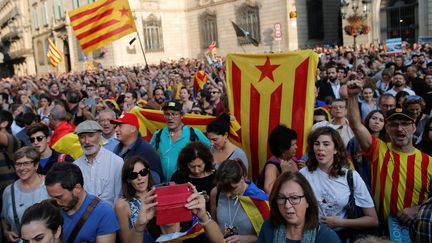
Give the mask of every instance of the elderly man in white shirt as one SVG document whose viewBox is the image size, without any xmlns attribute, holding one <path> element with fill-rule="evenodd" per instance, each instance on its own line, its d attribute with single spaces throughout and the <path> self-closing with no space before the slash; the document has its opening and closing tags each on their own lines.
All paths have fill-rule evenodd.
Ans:
<svg viewBox="0 0 432 243">
<path fill-rule="evenodd" d="M 79 166 L 82 172 L 84 180 L 84 189 L 89 193 L 95 195 L 104 200 L 112 206 L 120 195 L 121 191 L 121 172 L 123 164 L 123 159 L 101 146 L 101 136 L 102 128 L 96 121 L 90 120 L 86 120 L 78 125 L 75 130 L 74 133 L 78 135 L 81 146 L 84 152 L 84 154 L 73 163 Z"/>
</svg>

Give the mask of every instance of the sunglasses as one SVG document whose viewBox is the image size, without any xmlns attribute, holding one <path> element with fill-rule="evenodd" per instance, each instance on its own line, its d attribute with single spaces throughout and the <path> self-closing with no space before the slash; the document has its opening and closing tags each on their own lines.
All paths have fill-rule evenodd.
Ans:
<svg viewBox="0 0 432 243">
<path fill-rule="evenodd" d="M 218 91 L 212 91 L 209 93 L 214 94 L 221 93 Z"/>
<path fill-rule="evenodd" d="M 39 142 L 40 142 L 46 137 L 44 136 L 39 136 L 35 137 L 30 137 L 29 139 L 31 143 L 33 143 L 37 140 Z"/>
<path fill-rule="evenodd" d="M 127 177 L 131 180 L 133 180 L 139 177 L 137 176 L 140 175 L 143 177 L 147 176 L 149 172 L 149 169 L 147 168 L 143 168 L 141 171 L 137 172 L 130 172 L 129 177 Z"/>
</svg>

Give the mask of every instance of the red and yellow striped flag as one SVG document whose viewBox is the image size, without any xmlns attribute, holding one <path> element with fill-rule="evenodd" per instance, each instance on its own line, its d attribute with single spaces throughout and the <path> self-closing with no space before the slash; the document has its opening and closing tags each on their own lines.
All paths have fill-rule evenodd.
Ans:
<svg viewBox="0 0 432 243">
<path fill-rule="evenodd" d="M 203 89 L 206 82 L 207 82 L 207 78 L 206 74 L 204 70 L 199 70 L 194 76 L 194 85 L 193 83 L 194 91 L 197 92 L 198 92 Z"/>
<path fill-rule="evenodd" d="M 154 110 L 148 109 L 134 108 L 129 112 L 136 115 L 138 119 L 139 125 L 139 130 L 142 137 L 148 141 L 150 141 L 154 133 L 159 129 L 163 128 L 167 126 L 162 110 Z M 192 114 L 186 114 L 183 119 L 183 124 L 196 128 L 205 133 L 207 124 L 217 118 L 213 116 L 208 116 Z M 236 121 L 232 121 L 230 125 L 230 138 L 235 141 L 239 140 L 239 136 L 237 132 L 240 130 L 240 126 Z"/>
<path fill-rule="evenodd" d="M 60 52 L 56 47 L 55 45 L 49 37 L 48 40 L 48 45 L 49 45 L 48 49 L 48 53 L 47 55 L 49 59 L 52 66 L 55 67 L 62 61 L 62 56 Z"/>
<path fill-rule="evenodd" d="M 84 53 L 88 53 L 104 46 L 128 34 L 136 31 L 135 23 L 127 0 L 99 0 L 69 12 L 70 21 L 75 34 L 80 43 L 82 49 Z"/>
<path fill-rule="evenodd" d="M 312 125 L 313 118 L 315 77 L 318 61 L 318 55 L 311 50 L 265 55 L 228 54 L 227 59 L 227 90 L 230 110 L 241 127 L 239 141 L 249 158 L 253 178 L 258 178 L 260 170 L 270 156 L 270 152 L 267 143 L 269 134 L 277 124 L 284 124 L 296 131 L 298 135 L 297 143 L 298 147 L 297 152 L 299 156 L 303 153 L 306 147 L 306 139 Z"/>
</svg>

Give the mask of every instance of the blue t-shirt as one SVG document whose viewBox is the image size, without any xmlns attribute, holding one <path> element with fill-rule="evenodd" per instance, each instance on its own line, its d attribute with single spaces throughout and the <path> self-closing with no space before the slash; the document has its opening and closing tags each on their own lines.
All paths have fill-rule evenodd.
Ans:
<svg viewBox="0 0 432 243">
<path fill-rule="evenodd" d="M 119 229 L 119 225 L 115 213 L 113 209 L 109 204 L 102 200 L 101 200 L 94 209 L 82 227 L 80 231 L 74 241 L 74 243 L 87 242 L 96 242 L 97 236 L 105 235 L 109 234 L 114 233 Z M 62 210 L 61 212 L 64 220 L 62 237 L 61 238 L 63 242 L 67 242 L 67 240 L 76 224 L 86 210 L 88 205 L 92 202 L 95 196 L 87 193 L 84 201 L 80 208 L 73 215 L 69 215 Z"/>
<path fill-rule="evenodd" d="M 47 158 L 43 158 L 42 160 L 42 157 L 39 161 L 39 167 L 40 165 L 43 169 L 49 160 L 51 158 L 49 157 Z"/>
</svg>

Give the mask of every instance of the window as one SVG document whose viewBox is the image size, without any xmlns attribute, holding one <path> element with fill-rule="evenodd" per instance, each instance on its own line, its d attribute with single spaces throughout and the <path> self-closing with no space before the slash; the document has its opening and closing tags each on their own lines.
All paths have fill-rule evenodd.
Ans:
<svg viewBox="0 0 432 243">
<path fill-rule="evenodd" d="M 243 4 L 242 6 L 238 8 L 237 13 L 237 24 L 242 28 L 248 32 L 249 32 L 251 37 L 260 42 L 260 29 L 259 10 L 258 6 L 252 6 L 247 4 Z M 251 44 L 250 40 L 244 37 L 238 37 L 238 40 L 239 44 L 243 45 L 247 44 Z"/>
<path fill-rule="evenodd" d="M 42 25 L 44 26 L 48 26 L 48 15 L 47 6 L 47 2 L 44 2 L 43 5 L 40 6 L 40 8 L 42 19 Z"/>
<path fill-rule="evenodd" d="M 62 19 L 66 16 L 64 16 L 64 12 L 63 5 L 61 0 L 55 0 L 54 3 L 54 9 L 55 19 L 60 20 L 58 19 Z"/>
<path fill-rule="evenodd" d="M 214 42 L 218 43 L 218 39 L 217 24 L 216 15 L 208 12 L 206 12 L 200 16 L 201 34 L 201 42 L 202 48 L 207 48 L 210 43 Z"/>
<path fill-rule="evenodd" d="M 36 44 L 37 49 L 37 53 L 38 63 L 40 65 L 45 65 L 45 60 L 46 56 L 44 50 L 46 49 L 43 46 L 42 42 L 39 39 Z"/>
<path fill-rule="evenodd" d="M 156 18 L 152 13 L 143 23 L 144 38 L 145 50 L 151 52 L 156 52 L 163 51 L 163 37 L 161 25 L 161 20 Z"/>
<path fill-rule="evenodd" d="M 324 23 L 323 14 L 323 1 L 321 0 L 307 0 L 307 17 L 308 31 L 308 35 L 309 39 L 323 39 L 324 35 L 323 29 L 324 31 L 323 21 Z"/>
<path fill-rule="evenodd" d="M 73 9 L 79 8 L 81 6 L 80 1 L 81 0 L 73 0 Z"/>
<path fill-rule="evenodd" d="M 34 6 L 33 10 L 32 8 L 33 16 L 33 21 L 34 29 L 37 30 L 39 29 L 39 24 L 38 17 L 37 6 Z"/>
</svg>

